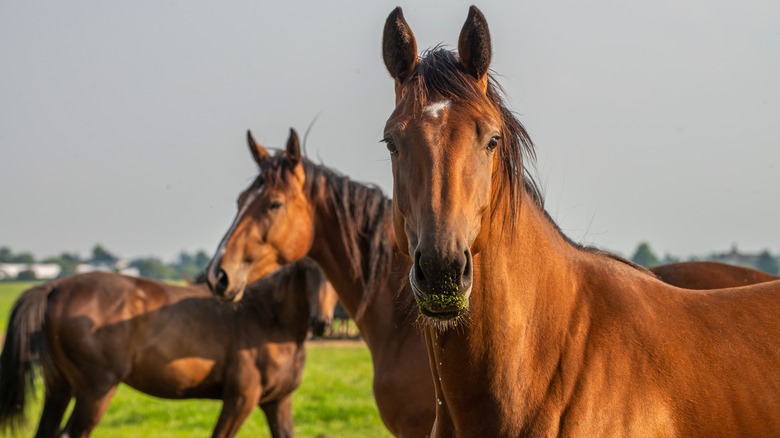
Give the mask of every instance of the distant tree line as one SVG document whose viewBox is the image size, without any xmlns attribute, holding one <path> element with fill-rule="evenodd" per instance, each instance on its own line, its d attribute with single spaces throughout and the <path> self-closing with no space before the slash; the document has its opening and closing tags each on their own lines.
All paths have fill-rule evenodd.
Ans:
<svg viewBox="0 0 780 438">
<path fill-rule="evenodd" d="M 195 278 L 207 265 L 211 256 L 202 250 L 191 253 L 182 251 L 173 262 L 167 263 L 154 256 L 136 258 L 125 261 L 115 255 L 100 244 L 93 246 L 90 257 L 82 258 L 78 253 L 64 252 L 59 255 L 39 260 L 30 252 L 15 253 L 7 246 L 0 247 L 0 263 L 21 263 L 25 264 L 38 263 L 54 263 L 59 265 L 62 269 L 60 277 L 75 274 L 79 265 L 86 264 L 117 270 L 128 267 L 137 269 L 141 276 L 158 279 L 180 279 L 184 277 Z"/>
<path fill-rule="evenodd" d="M 158 279 L 177 279 L 186 278 L 193 279 L 205 269 L 210 260 L 210 256 L 202 250 L 192 254 L 185 252 L 181 252 L 173 263 L 166 263 L 155 257 L 136 258 L 130 261 L 129 266 L 138 269 L 141 276 Z"/>
<path fill-rule="evenodd" d="M 703 257 L 691 256 L 687 261 L 714 261 L 733 264 L 747 267 L 759 270 L 774 275 L 780 275 L 780 257 L 774 256 L 768 250 L 764 250 L 756 254 L 750 254 L 739 252 L 735 245 L 730 251 L 722 253 L 712 253 Z M 682 261 L 681 258 L 672 256 L 668 254 L 661 258 L 656 255 L 647 242 L 641 242 L 638 245 L 631 258 L 633 262 L 646 267 L 651 267 L 663 264 L 678 262 Z"/>
<path fill-rule="evenodd" d="M 167 263 L 154 256 L 134 258 L 125 263 L 118 257 L 98 243 L 92 248 L 91 257 L 84 259 L 78 253 L 64 252 L 59 255 L 39 260 L 30 252 L 15 253 L 6 246 L 0 247 L 0 263 L 57 263 L 62 269 L 60 276 L 66 276 L 75 273 L 78 266 L 85 263 L 106 266 L 125 267 L 136 268 L 141 276 L 158 279 L 180 279 L 184 277 L 194 278 L 206 268 L 211 256 L 202 250 L 193 253 L 181 252 L 173 262 Z M 756 254 L 741 254 L 734 246 L 729 253 L 712 253 L 704 257 L 692 256 L 686 260 L 702 260 L 717 261 L 751 267 L 775 275 L 780 275 L 780 257 L 773 256 L 768 249 Z M 659 258 L 647 242 L 640 242 L 630 259 L 635 263 L 647 267 L 682 261 L 683 259 L 667 254 Z"/>
</svg>

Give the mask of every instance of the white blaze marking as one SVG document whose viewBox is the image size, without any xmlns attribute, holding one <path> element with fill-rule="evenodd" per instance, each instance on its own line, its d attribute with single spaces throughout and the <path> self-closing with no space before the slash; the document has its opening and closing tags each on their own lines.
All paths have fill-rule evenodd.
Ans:
<svg viewBox="0 0 780 438">
<path fill-rule="evenodd" d="M 437 118 L 439 117 L 441 111 L 448 108 L 451 104 L 451 100 L 445 100 L 439 102 L 433 103 L 427 106 L 424 110 L 424 112 L 431 115 L 432 117 Z"/>
<path fill-rule="evenodd" d="M 258 196 L 263 192 L 264 188 L 262 187 L 253 193 L 250 193 L 242 206 L 232 224 L 220 243 L 218 247 L 216 252 L 215 259 L 222 256 L 225 252 L 225 246 L 227 241 L 233 233 L 238 224 L 246 213 L 249 207 L 257 196 Z"/>
</svg>

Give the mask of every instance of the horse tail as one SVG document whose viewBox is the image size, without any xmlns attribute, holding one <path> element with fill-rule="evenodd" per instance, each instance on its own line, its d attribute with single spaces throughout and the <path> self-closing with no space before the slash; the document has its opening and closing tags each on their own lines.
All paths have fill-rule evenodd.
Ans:
<svg viewBox="0 0 780 438">
<path fill-rule="evenodd" d="M 45 348 L 43 328 L 49 294 L 54 290 L 54 284 L 51 282 L 26 290 L 15 303 L 10 315 L 3 348 L 0 354 L 0 430 L 17 429 L 25 423 L 25 405 L 29 394 L 33 391 L 36 378 L 35 373 L 36 366 L 41 363 Z"/>
</svg>

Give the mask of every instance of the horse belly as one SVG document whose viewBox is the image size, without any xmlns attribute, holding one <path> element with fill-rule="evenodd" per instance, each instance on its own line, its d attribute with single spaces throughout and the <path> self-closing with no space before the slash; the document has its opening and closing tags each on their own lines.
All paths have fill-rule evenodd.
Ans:
<svg viewBox="0 0 780 438">
<path fill-rule="evenodd" d="M 217 371 L 217 362 L 212 359 L 197 357 L 183 357 L 169 360 L 164 363 L 155 363 L 151 361 L 144 363 L 136 363 L 132 372 L 124 382 L 142 392 L 162 398 L 222 398 L 222 378 Z"/>
</svg>

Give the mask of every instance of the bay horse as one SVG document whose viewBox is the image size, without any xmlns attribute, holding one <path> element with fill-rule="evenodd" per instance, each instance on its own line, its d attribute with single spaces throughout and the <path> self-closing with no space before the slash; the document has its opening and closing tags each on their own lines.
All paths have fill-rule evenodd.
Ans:
<svg viewBox="0 0 780 438">
<path fill-rule="evenodd" d="M 387 17 L 383 35 L 383 60 L 395 83 L 395 108 L 386 123 L 384 139 L 391 158 L 393 181 L 393 222 L 399 247 L 413 259 L 408 275 L 412 296 L 421 314 L 437 398 L 433 436 L 578 436 L 779 436 L 780 419 L 780 281 L 736 288 L 697 291 L 666 285 L 648 271 L 614 255 L 575 243 L 564 235 L 545 211 L 539 189 L 523 165 L 534 160 L 534 146 L 521 123 L 504 104 L 502 92 L 489 71 L 492 52 L 487 20 L 473 5 L 460 34 L 456 53 L 438 46 L 419 57 L 414 36 L 399 7 Z"/>
<path fill-rule="evenodd" d="M 355 321 L 370 351 L 374 370 L 373 391 L 380 415 L 386 427 L 396 436 L 419 437 L 429 435 L 435 412 L 433 381 L 427 365 L 427 356 L 424 338 L 413 323 L 417 315 L 412 303 L 399 303 L 396 296 L 409 267 L 409 259 L 398 252 L 391 220 L 391 203 L 377 187 L 358 183 L 324 166 L 314 164 L 301 155 L 299 137 L 292 128 L 285 149 L 272 155 L 247 132 L 247 140 L 251 154 L 258 167 L 258 177 L 238 196 L 238 213 L 219 245 L 208 270 L 207 279 L 214 293 L 224 299 L 239 299 L 246 285 L 274 271 L 283 265 L 308 256 L 316 261 L 334 286 L 342 304 Z"/>
<path fill-rule="evenodd" d="M 350 180 L 333 169 L 313 163 L 301 156 L 298 135 L 291 129 L 286 149 L 272 155 L 247 132 L 247 144 L 259 170 L 256 179 L 238 196 L 238 213 L 232 225 L 220 243 L 206 276 L 216 295 L 225 299 L 235 299 L 243 294 L 243 286 L 305 255 L 311 256 L 338 285 L 337 292 L 351 315 L 362 315 L 356 322 L 371 352 L 374 369 L 374 393 L 383 423 L 396 436 L 424 436 L 430 433 L 435 414 L 435 396 L 423 335 L 411 324 L 419 316 L 409 301 L 394 297 L 399 289 L 406 295 L 412 293 L 404 280 L 411 264 L 407 257 L 399 255 L 391 220 L 391 202 L 378 188 Z M 681 273 L 671 279 L 701 284 L 711 280 L 713 272 L 685 263 L 676 268 Z M 721 264 L 726 272 L 716 277 L 726 285 L 743 280 L 743 273 Z M 652 269 L 665 270 L 660 266 Z"/>
<path fill-rule="evenodd" d="M 69 437 L 88 437 L 104 414 L 118 385 L 123 383 L 152 396 L 173 399 L 205 398 L 224 400 L 212 437 L 233 437 L 256 405 L 265 413 L 273 437 L 293 437 L 292 393 L 300 384 L 306 355 L 304 346 L 309 320 L 309 294 L 305 293 L 312 264 L 301 264 L 291 266 L 266 280 L 251 285 L 243 301 L 233 304 L 220 303 L 206 288 L 177 286 L 149 279 L 130 277 L 112 273 L 79 274 L 37 286 L 23 293 L 13 307 L 0 360 L 0 427 L 14 429 L 24 421 L 25 402 L 34 382 L 34 367 L 40 364 L 45 385 L 45 399 L 36 437 L 56 437 L 69 402 L 75 396 L 75 406 L 62 432 Z"/>
<path fill-rule="evenodd" d="M 666 264 L 653 267 L 649 269 L 663 282 L 687 289 L 714 289 L 744 286 L 778 280 L 780 277 L 775 276 L 759 270 L 717 262 L 703 261 L 691 261 Z"/>
<path fill-rule="evenodd" d="M 309 258 L 303 258 L 297 263 L 304 272 L 307 283 L 305 289 L 309 295 L 310 319 L 310 328 L 314 337 L 321 337 L 332 331 L 333 321 L 340 318 L 339 310 L 338 295 L 317 264 Z M 197 286 L 208 287 L 206 280 L 206 272 L 202 271 L 194 280 L 183 274 L 182 279 L 188 286 Z"/>
</svg>

